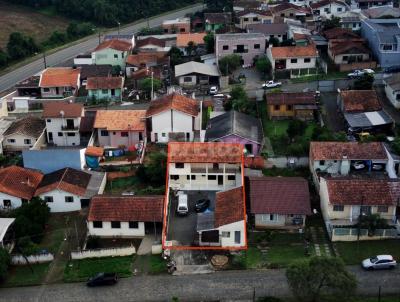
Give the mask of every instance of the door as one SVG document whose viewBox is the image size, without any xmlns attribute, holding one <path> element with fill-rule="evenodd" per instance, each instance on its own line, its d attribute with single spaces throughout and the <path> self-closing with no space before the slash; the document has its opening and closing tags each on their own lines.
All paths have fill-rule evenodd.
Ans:
<svg viewBox="0 0 400 302">
<path fill-rule="evenodd" d="M 91 199 L 82 199 L 80 200 L 81 202 L 81 208 L 84 208 L 89 206 L 90 200 Z"/>
<path fill-rule="evenodd" d="M 241 242 L 241 232 L 239 231 L 235 231 L 234 236 L 235 236 L 234 241 L 235 239 L 235 244 L 240 244 Z"/>
<path fill-rule="evenodd" d="M 223 185 L 223 175 L 218 175 L 218 185 Z"/>
<path fill-rule="evenodd" d="M 49 142 L 53 142 L 53 133 L 51 132 L 49 132 L 48 135 Z"/>
<path fill-rule="evenodd" d="M 66 120 L 67 128 L 68 129 L 74 129 L 74 120 L 72 119 L 68 119 Z"/>
<path fill-rule="evenodd" d="M 154 136 L 154 141 L 157 142 L 158 142 L 158 133 L 155 133 Z"/>
<path fill-rule="evenodd" d="M 354 206 L 353 204 L 352 209 L 352 220 L 358 220 L 358 219 L 360 215 L 360 208 L 362 207 L 358 206 Z"/>
</svg>

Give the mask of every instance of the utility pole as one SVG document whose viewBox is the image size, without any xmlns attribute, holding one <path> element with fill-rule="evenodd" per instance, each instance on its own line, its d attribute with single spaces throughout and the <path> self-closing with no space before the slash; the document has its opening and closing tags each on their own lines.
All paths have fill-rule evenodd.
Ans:
<svg viewBox="0 0 400 302">
<path fill-rule="evenodd" d="M 77 246 L 78 252 L 80 249 L 79 240 L 77 228 L 76 221 L 74 221 L 75 232 L 76 234 Z"/>
<path fill-rule="evenodd" d="M 357 229 L 358 229 L 357 234 L 357 254 L 359 254 L 359 249 L 360 235 L 361 227 L 360 223 L 362 215 L 362 210 L 364 203 L 364 195 L 362 195 L 361 198 L 361 203 L 359 213 L 358 221 L 357 226 L 358 226 Z"/>
<path fill-rule="evenodd" d="M 45 70 L 47 68 L 46 55 L 44 50 L 43 53 L 43 58 Z"/>
<path fill-rule="evenodd" d="M 118 37 L 119 39 L 120 31 L 120 27 L 121 23 L 119 22 L 117 22 L 118 26 Z"/>
<path fill-rule="evenodd" d="M 154 87 L 153 83 L 154 73 L 152 69 L 151 70 L 151 100 L 153 100 L 154 96 Z"/>
<path fill-rule="evenodd" d="M 98 35 L 98 42 L 100 45 L 101 41 L 101 33 L 99 30 Z"/>
</svg>

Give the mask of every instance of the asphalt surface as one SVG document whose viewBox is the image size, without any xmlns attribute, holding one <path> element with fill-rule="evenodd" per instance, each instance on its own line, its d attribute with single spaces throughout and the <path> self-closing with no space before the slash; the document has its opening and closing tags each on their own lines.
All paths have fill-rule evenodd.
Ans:
<svg viewBox="0 0 400 302">
<path fill-rule="evenodd" d="M 44 61 L 42 57 L 28 64 L 14 70 L 0 77 L 0 92 L 8 89 L 15 85 L 16 83 L 36 74 L 44 69 Z M 99 44 L 98 36 L 94 36 L 94 37 L 76 45 L 66 48 L 47 56 L 46 57 L 47 66 L 53 66 L 58 65 L 72 58 L 81 53 L 87 52 L 95 48 Z M 163 20 L 181 17 L 188 13 L 194 12 L 202 8 L 200 4 L 158 17 L 155 17 L 149 20 L 150 27 L 156 27 L 161 25 Z M 147 22 L 145 21 L 130 26 L 121 28 L 120 33 L 123 34 L 129 34 L 137 32 L 140 28 L 147 27 Z M 106 34 L 117 34 L 119 31 L 110 31 Z"/>
<path fill-rule="evenodd" d="M 159 276 L 138 276 L 120 280 L 117 285 L 108 287 L 88 288 L 82 283 L 48 285 L 42 286 L 13 288 L 0 290 L 0 301 L 55 301 L 59 302 L 74 301 L 83 301 L 87 302 L 94 301 L 171 301 L 172 297 L 178 297 L 180 301 L 214 301 L 220 299 L 220 301 L 251 301 L 255 289 L 256 297 L 271 296 L 285 297 L 291 295 L 286 279 L 284 270 L 265 270 L 263 271 L 228 271 L 202 275 L 180 276 L 165 275 Z M 348 267 L 356 276 L 358 280 L 358 294 L 376 297 L 380 286 L 382 295 L 400 295 L 400 268 L 388 271 L 363 271 L 359 266 Z"/>
</svg>

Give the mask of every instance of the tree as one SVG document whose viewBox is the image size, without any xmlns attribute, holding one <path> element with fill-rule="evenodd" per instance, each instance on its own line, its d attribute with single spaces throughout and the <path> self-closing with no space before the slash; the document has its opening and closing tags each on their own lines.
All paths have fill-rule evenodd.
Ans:
<svg viewBox="0 0 400 302">
<path fill-rule="evenodd" d="M 371 90 L 373 85 L 374 77 L 371 75 L 366 73 L 364 74 L 354 82 L 354 89 L 357 90 Z"/>
<path fill-rule="evenodd" d="M 393 151 L 398 155 L 400 155 L 400 136 L 396 136 L 394 140 L 391 145 Z"/>
<path fill-rule="evenodd" d="M 204 0 L 204 2 L 206 5 L 208 10 L 212 12 L 232 12 L 233 10 L 233 1 L 231 0 Z"/>
<path fill-rule="evenodd" d="M 384 229 L 388 227 L 388 225 L 387 221 L 378 214 L 370 214 L 368 215 L 361 215 L 359 223 L 359 227 L 362 229 L 368 229 L 368 233 L 369 237 L 374 235 L 376 230 L 379 229 Z"/>
<path fill-rule="evenodd" d="M 272 66 L 271 63 L 267 57 L 264 56 L 257 59 L 255 65 L 256 69 L 265 77 L 266 75 L 270 74 Z"/>
<path fill-rule="evenodd" d="M 323 293 L 329 293 L 329 295 L 340 297 L 350 297 L 355 291 L 357 284 L 355 277 L 347 271 L 343 262 L 340 258 L 334 257 L 314 257 L 306 261 L 296 263 L 289 266 L 286 272 L 287 279 L 294 296 L 296 297 L 298 301 L 308 301 L 313 302 L 322 301 Z"/>
<path fill-rule="evenodd" d="M 0 48 L 0 66 L 4 66 L 7 65 L 8 57 L 7 53 L 5 52 Z"/>
<path fill-rule="evenodd" d="M 235 54 L 231 54 L 224 57 L 219 60 L 219 64 L 218 64 L 222 74 L 226 76 L 228 75 L 238 68 L 241 64 L 241 58 L 239 55 Z"/>
<path fill-rule="evenodd" d="M 153 91 L 156 91 L 160 89 L 162 85 L 162 83 L 159 79 L 155 78 L 151 79 L 151 77 L 146 77 L 148 78 L 143 79 L 139 82 L 139 86 L 141 90 L 145 91 L 146 95 L 147 95 L 151 97 L 152 84 L 153 86 Z"/>
<path fill-rule="evenodd" d="M 300 136 L 304 134 L 307 126 L 305 122 L 300 120 L 294 119 L 290 121 L 287 130 L 287 134 L 289 138 L 293 141 L 295 137 Z"/>
<path fill-rule="evenodd" d="M 175 46 L 172 46 L 169 52 L 170 58 L 170 63 L 171 67 L 174 67 L 176 65 L 182 64 L 183 62 L 183 52 Z"/>
<path fill-rule="evenodd" d="M 272 45 L 274 47 L 278 47 L 280 44 L 279 39 L 275 37 L 271 37 L 269 40 L 269 45 Z"/>
<path fill-rule="evenodd" d="M 0 248 L 0 279 L 3 280 L 4 280 L 7 274 L 9 263 L 10 265 L 10 256 L 8 252 L 4 248 Z"/>
<path fill-rule="evenodd" d="M 58 31 L 54 31 L 50 37 L 48 39 L 45 44 L 52 46 L 54 46 L 66 43 L 66 42 L 68 38 L 66 34 L 66 33 Z"/>
<path fill-rule="evenodd" d="M 256 106 L 255 102 L 253 102 L 249 101 L 248 97 L 243 87 L 241 86 L 236 86 L 232 88 L 231 92 L 231 96 L 232 98 L 226 102 L 224 102 L 224 108 L 227 112 L 228 111 L 232 109 L 238 111 L 242 113 L 249 114 L 255 116 L 256 116 Z"/>
<path fill-rule="evenodd" d="M 10 34 L 9 39 L 7 46 L 7 52 L 9 57 L 14 60 L 21 59 L 33 54 L 38 51 L 39 51 L 39 49 L 32 37 L 28 37 L 19 32 L 14 32 Z"/>
<path fill-rule="evenodd" d="M 215 49 L 215 38 L 213 33 L 209 33 L 204 37 L 203 41 L 204 40 L 206 47 L 207 53 L 214 53 Z"/>
<path fill-rule="evenodd" d="M 327 30 L 335 28 L 340 28 L 340 18 L 332 15 L 330 19 L 326 19 L 323 23 L 323 30 Z"/>
<path fill-rule="evenodd" d="M 291 46 L 296 45 L 295 41 L 291 38 L 289 39 L 283 40 L 280 44 L 280 46 Z"/>
<path fill-rule="evenodd" d="M 195 56 L 197 55 L 197 51 L 198 47 L 193 41 L 189 41 L 186 48 L 186 51 L 189 57 L 189 60 L 192 60 L 192 56 L 195 55 Z"/>
<path fill-rule="evenodd" d="M 165 153 L 161 152 L 156 152 L 150 154 L 148 158 L 148 162 L 144 165 L 140 165 L 136 172 L 136 176 L 144 183 L 150 183 L 159 186 L 163 185 L 165 181 L 166 171 L 166 166 L 167 158 Z"/>
</svg>

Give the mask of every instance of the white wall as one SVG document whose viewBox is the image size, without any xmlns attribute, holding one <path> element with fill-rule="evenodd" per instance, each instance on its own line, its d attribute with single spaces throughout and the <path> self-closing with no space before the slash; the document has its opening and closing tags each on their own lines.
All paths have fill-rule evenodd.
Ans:
<svg viewBox="0 0 400 302">
<path fill-rule="evenodd" d="M 144 222 L 138 222 L 138 229 L 129 228 L 129 222 L 121 222 L 121 228 L 111 228 L 111 222 L 107 221 L 103 221 L 102 228 L 93 228 L 93 222 L 89 220 L 88 225 L 88 231 L 89 235 L 99 236 L 100 237 L 141 237 L 145 236 L 145 226 Z"/>
<path fill-rule="evenodd" d="M 58 146 L 72 146 L 80 144 L 80 138 L 79 129 L 81 118 L 78 118 L 71 118 L 74 121 L 74 126 L 78 129 L 75 131 L 67 131 L 69 132 L 73 132 L 76 136 L 68 136 L 66 131 L 63 131 L 62 128 L 68 124 L 66 120 L 70 118 L 64 118 L 66 119 L 58 118 L 46 118 L 47 137 L 47 141 L 50 142 L 49 137 L 49 133 L 52 133 L 53 137 L 53 141 L 52 142 Z M 62 136 L 59 136 L 58 133 L 62 133 Z"/>
<path fill-rule="evenodd" d="M 218 228 L 220 233 L 221 242 L 221 246 L 224 247 L 238 247 L 246 245 L 245 240 L 245 224 L 244 220 L 240 220 L 242 221 L 235 222 L 230 224 L 224 225 Z M 240 243 L 235 243 L 235 231 L 239 231 L 241 232 Z M 230 232 L 230 237 L 221 237 L 222 232 Z"/>
<path fill-rule="evenodd" d="M 40 198 L 44 199 L 46 196 L 53 197 L 53 202 L 48 202 L 47 204 L 49 207 L 51 212 L 55 213 L 58 212 L 66 212 L 77 211 L 81 210 L 81 200 L 80 202 L 81 197 L 58 189 L 45 193 L 39 195 Z M 73 202 L 65 202 L 65 197 L 67 196 L 72 196 L 73 198 Z"/>
<path fill-rule="evenodd" d="M 393 90 L 391 86 L 390 86 L 385 83 L 385 90 L 387 98 L 388 98 L 395 108 L 400 109 L 400 97 L 397 99 L 395 98 L 399 95 L 400 96 L 400 92 L 399 90 L 395 91 Z"/>
<path fill-rule="evenodd" d="M 72 251 L 71 254 L 71 258 L 74 259 L 97 258 L 106 257 L 123 256 L 127 256 L 132 255 L 136 253 L 136 250 L 134 246 L 130 246 L 128 247 L 114 248 L 102 249 L 90 250 L 76 251 Z"/>
<path fill-rule="evenodd" d="M 316 66 L 316 58 L 310 58 L 310 62 L 309 63 L 305 63 L 304 60 L 306 58 L 294 58 L 292 59 L 297 59 L 297 63 L 291 63 L 291 59 L 286 59 L 286 69 L 298 69 L 311 68 L 315 68 Z"/>
<path fill-rule="evenodd" d="M 54 258 L 53 254 L 49 253 L 48 254 L 32 255 L 25 257 L 21 255 L 13 255 L 11 259 L 11 263 L 14 265 L 27 265 L 26 258 L 27 258 L 29 263 L 31 264 L 36 263 L 43 263 L 50 262 L 54 260 Z"/>
<path fill-rule="evenodd" d="M 323 6 L 317 9 L 318 11 L 319 9 L 320 13 L 319 15 L 326 18 L 331 18 L 331 16 L 336 16 L 346 11 L 346 7 L 343 5 L 337 4 L 339 3 L 332 2 L 331 4 Z M 326 7 L 329 11 L 327 12 L 323 11 L 325 10 Z M 338 11 L 338 9 L 341 9 L 341 11 Z"/>
<path fill-rule="evenodd" d="M 11 208 L 16 208 L 21 206 L 22 205 L 22 201 L 21 198 L 9 195 L 5 193 L 0 192 L 0 208 L 3 208 L 4 206 L 4 200 L 10 200 L 11 202 Z"/>
<path fill-rule="evenodd" d="M 35 144 L 37 139 L 33 137 L 19 134 L 15 133 L 4 137 L 3 144 L 3 148 L 9 148 L 9 150 L 13 150 L 11 149 L 18 150 L 28 149 L 31 147 Z M 30 139 L 31 140 L 30 144 L 25 144 L 24 140 L 26 139 Z M 16 142 L 12 143 L 8 141 L 10 139 L 14 139 L 15 141 Z"/>
</svg>

